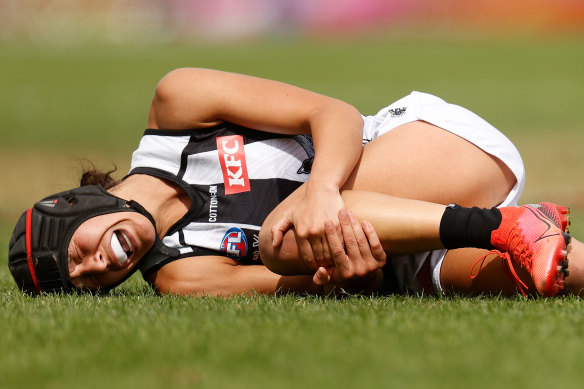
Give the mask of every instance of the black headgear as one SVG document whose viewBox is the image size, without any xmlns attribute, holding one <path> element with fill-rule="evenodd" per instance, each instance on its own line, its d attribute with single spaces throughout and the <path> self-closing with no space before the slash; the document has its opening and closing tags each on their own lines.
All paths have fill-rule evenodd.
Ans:
<svg viewBox="0 0 584 389">
<path fill-rule="evenodd" d="M 70 292 L 76 290 L 70 278 L 68 266 L 68 248 L 72 235 L 79 225 L 89 218 L 100 215 L 118 212 L 128 211 L 141 213 L 149 219 L 156 228 L 153 218 L 143 207 L 134 201 L 126 201 L 107 192 L 101 185 L 88 185 L 51 195 L 38 202 L 31 208 L 24 212 L 17 223 L 9 244 L 9 268 L 19 288 L 25 293 L 34 294 L 42 292 Z M 116 285 L 126 279 L 129 275 L 120 281 Z M 105 289 L 112 289 L 114 285 Z"/>
</svg>

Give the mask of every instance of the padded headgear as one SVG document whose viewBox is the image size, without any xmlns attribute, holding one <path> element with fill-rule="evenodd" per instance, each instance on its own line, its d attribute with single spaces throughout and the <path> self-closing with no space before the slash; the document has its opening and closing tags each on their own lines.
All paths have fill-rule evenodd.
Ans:
<svg viewBox="0 0 584 389">
<path fill-rule="evenodd" d="M 68 248 L 72 235 L 82 222 L 94 216 L 118 212 L 139 212 L 148 218 L 156 228 L 153 218 L 143 207 L 134 201 L 127 201 L 110 194 L 101 185 L 88 185 L 55 194 L 44 198 L 22 214 L 15 228 L 9 244 L 9 268 L 19 288 L 24 292 L 30 294 L 37 294 L 43 292 L 70 292 L 78 289 L 71 282 L 68 265 Z M 114 285 L 105 289 L 111 289 Z"/>
</svg>

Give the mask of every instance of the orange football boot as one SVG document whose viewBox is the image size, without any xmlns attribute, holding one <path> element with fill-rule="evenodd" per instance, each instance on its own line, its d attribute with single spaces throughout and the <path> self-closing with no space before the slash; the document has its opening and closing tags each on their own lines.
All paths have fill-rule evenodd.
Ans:
<svg viewBox="0 0 584 389">
<path fill-rule="evenodd" d="M 524 295 L 527 287 L 519 278 L 514 271 L 511 260 L 524 268 L 530 273 L 538 293 L 543 296 L 552 297 L 564 288 L 564 280 L 568 275 L 567 246 L 570 242 L 569 226 L 570 222 L 568 208 L 549 203 L 532 204 L 519 207 L 506 207 L 500 208 L 502 219 L 501 226 L 491 234 L 491 242 L 499 252 L 499 256 L 507 260 L 502 262 L 506 270 L 510 273 Z"/>
</svg>

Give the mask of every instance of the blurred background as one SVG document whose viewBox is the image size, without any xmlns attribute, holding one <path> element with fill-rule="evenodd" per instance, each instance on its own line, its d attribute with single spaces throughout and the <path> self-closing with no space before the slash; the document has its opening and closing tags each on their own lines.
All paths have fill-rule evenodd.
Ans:
<svg viewBox="0 0 584 389">
<path fill-rule="evenodd" d="M 582 121 L 580 114 L 584 85 L 583 71 L 584 1 L 571 0 L 221 0 L 0 0 L 0 154 L 2 189 L 0 195 L 0 225 L 11 226 L 22 210 L 43 196 L 75 185 L 84 157 L 106 170 L 116 164 L 122 176 L 145 125 L 148 107 L 156 82 L 167 72 L 179 66 L 204 66 L 274 78 L 347 100 L 367 115 L 415 89 L 432 93 L 473 110 L 509 135 L 523 153 L 529 174 L 524 201 L 553 200 L 571 205 L 577 214 L 584 206 L 584 193 L 581 167 Z"/>
<path fill-rule="evenodd" d="M 280 80 L 348 101 L 367 116 L 416 89 L 471 109 L 508 135 L 522 153 L 528 174 L 522 203 L 552 201 L 572 207 L 574 236 L 584 237 L 584 180 L 582 150 L 584 143 L 584 0 L 0 0 L 0 309 L 1 335 L 0 388 L 53 388 L 82 383 L 87 388 L 236 387 L 389 387 L 452 388 L 471 381 L 474 388 L 576 386 L 582 383 L 581 355 L 584 323 L 579 299 L 536 300 L 391 298 L 370 300 L 238 299 L 230 301 L 154 298 L 137 274 L 111 297 L 79 296 L 32 299 L 19 294 L 7 268 L 8 241 L 19 215 L 43 196 L 76 186 L 83 165 L 91 161 L 103 171 L 117 166 L 119 178 L 128 170 L 130 158 L 145 128 L 150 103 L 157 81 L 172 69 L 185 66 L 208 67 Z"/>
<path fill-rule="evenodd" d="M 401 30 L 405 27 L 453 30 L 461 27 L 500 33 L 507 32 L 530 34 L 536 32 L 549 34 L 581 32 L 584 22 L 584 3 L 579 0 L 477 0 L 473 1 L 455 0 L 210 0 L 0 0 L 0 38 L 7 40 L 28 40 L 41 45 L 69 46 L 82 45 L 90 41 L 148 45 L 178 40 L 197 42 L 220 41 L 238 41 L 268 36 L 273 38 L 326 35 L 340 37 L 381 29 Z"/>
</svg>

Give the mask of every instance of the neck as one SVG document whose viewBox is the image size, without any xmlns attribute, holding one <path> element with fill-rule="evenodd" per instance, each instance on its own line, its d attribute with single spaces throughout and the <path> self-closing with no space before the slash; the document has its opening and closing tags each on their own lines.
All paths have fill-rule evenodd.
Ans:
<svg viewBox="0 0 584 389">
<path fill-rule="evenodd" d="M 157 232 L 160 238 L 165 235 L 172 225 L 176 223 L 189 209 L 191 201 L 187 194 L 178 186 L 167 181 L 147 175 L 141 174 L 136 174 L 127 178 L 121 183 L 108 191 L 117 196 L 126 200 L 134 200 L 144 207 L 152 216 L 156 222 Z"/>
</svg>

